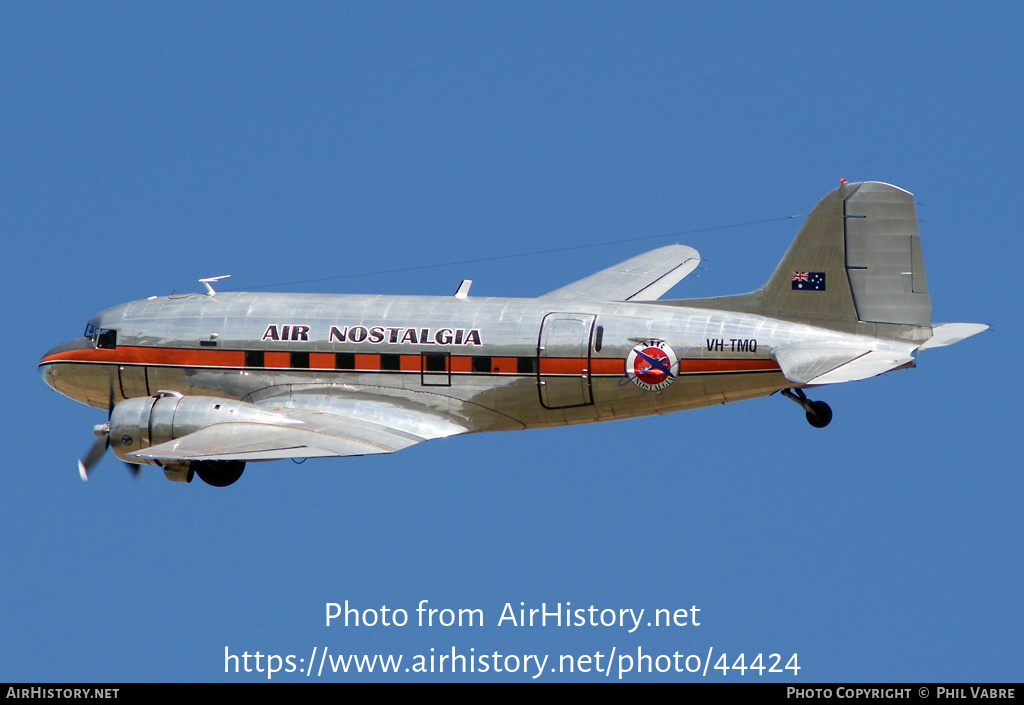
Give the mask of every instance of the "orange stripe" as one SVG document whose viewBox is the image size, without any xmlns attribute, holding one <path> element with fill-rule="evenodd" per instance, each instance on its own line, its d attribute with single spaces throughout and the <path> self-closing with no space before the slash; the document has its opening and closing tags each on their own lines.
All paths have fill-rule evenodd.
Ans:
<svg viewBox="0 0 1024 705">
<path fill-rule="evenodd" d="M 223 350 L 120 346 L 114 349 L 91 348 L 67 351 L 44 357 L 39 363 L 76 362 L 198 367 L 245 367 L 245 351 Z M 592 375 L 620 375 L 624 373 L 624 359 L 617 358 L 540 358 L 540 373 L 581 375 L 588 366 Z M 678 367 L 679 374 L 771 371 L 779 370 L 778 364 L 772 359 L 698 359 L 679 360 Z M 376 353 L 354 353 L 355 369 L 361 371 L 380 371 L 380 355 Z M 491 372 L 505 374 L 518 373 L 518 357 L 491 357 Z M 290 352 L 264 351 L 264 366 L 270 368 L 290 368 Z M 310 369 L 335 369 L 334 353 L 310 352 Z M 454 355 L 449 357 L 451 372 L 472 373 L 472 356 Z M 420 372 L 422 359 L 420 355 L 401 354 L 401 371 Z"/>
<path fill-rule="evenodd" d="M 272 368 L 285 368 L 290 367 L 290 353 L 286 352 L 266 351 L 264 354 L 264 366 Z"/>
<path fill-rule="evenodd" d="M 120 346 L 114 349 L 84 349 L 68 351 L 45 357 L 41 360 L 40 364 L 64 361 L 71 362 L 97 362 L 160 365 L 203 366 L 244 366 L 245 351 L 138 347 Z"/>
<path fill-rule="evenodd" d="M 780 369 L 778 364 L 774 360 L 754 359 L 695 359 L 679 361 L 678 369 L 680 373 L 723 372 L 766 371 L 772 371 Z"/>
<path fill-rule="evenodd" d="M 508 373 L 518 373 L 518 358 L 514 357 L 491 357 L 491 368 L 492 372 L 505 374 Z"/>
<path fill-rule="evenodd" d="M 464 373 L 470 373 L 472 370 L 472 358 L 469 356 L 451 356 L 450 363 L 451 372 Z"/>
<path fill-rule="evenodd" d="M 354 365 L 356 370 L 367 371 L 371 370 L 375 371 L 380 369 L 380 354 L 372 354 L 356 353 L 354 356 Z"/>
<path fill-rule="evenodd" d="M 310 353 L 310 365 L 311 369 L 335 369 L 335 357 L 333 353 Z"/>
<path fill-rule="evenodd" d="M 587 367 L 588 361 L 584 358 L 552 358 L 540 358 L 540 374 L 567 374 L 582 375 Z"/>
<path fill-rule="evenodd" d="M 618 359 L 598 358 L 591 361 L 591 373 L 597 375 L 615 375 L 620 376 L 624 374 L 625 370 L 623 359 Z"/>
</svg>

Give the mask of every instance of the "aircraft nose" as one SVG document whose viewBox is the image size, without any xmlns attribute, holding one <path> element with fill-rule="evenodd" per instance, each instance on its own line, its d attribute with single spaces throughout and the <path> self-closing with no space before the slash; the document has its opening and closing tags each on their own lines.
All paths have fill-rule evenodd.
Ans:
<svg viewBox="0 0 1024 705">
<path fill-rule="evenodd" d="M 60 358 L 60 354 L 70 351 L 91 348 L 92 346 L 92 341 L 85 338 L 79 338 L 61 344 L 56 346 L 43 355 L 39 363 L 39 371 L 45 383 L 56 391 L 61 391 L 57 386 L 57 376 L 52 363 L 56 361 Z"/>
<path fill-rule="evenodd" d="M 56 389 L 52 367 L 49 365 L 43 365 L 41 362 L 39 369 L 41 375 L 44 382 L 51 388 L 56 390 Z"/>
</svg>

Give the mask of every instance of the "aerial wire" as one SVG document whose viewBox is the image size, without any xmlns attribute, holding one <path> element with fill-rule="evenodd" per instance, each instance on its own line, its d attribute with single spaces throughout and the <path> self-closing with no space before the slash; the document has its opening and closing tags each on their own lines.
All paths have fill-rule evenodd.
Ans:
<svg viewBox="0 0 1024 705">
<path fill-rule="evenodd" d="M 559 253 L 627 243 L 645 241 L 747 227 L 806 217 L 806 213 L 788 216 L 687 230 L 655 235 L 641 236 L 629 238 L 518 253 L 431 264 L 426 264 L 376 271 L 355 273 L 310 279 L 259 285 L 249 285 L 246 289 L 259 289 L 315 283 L 370 276 L 377 276 L 453 266 L 505 260 L 526 257 Z M 239 291 L 239 289 L 225 289 L 221 291 Z"/>
</svg>

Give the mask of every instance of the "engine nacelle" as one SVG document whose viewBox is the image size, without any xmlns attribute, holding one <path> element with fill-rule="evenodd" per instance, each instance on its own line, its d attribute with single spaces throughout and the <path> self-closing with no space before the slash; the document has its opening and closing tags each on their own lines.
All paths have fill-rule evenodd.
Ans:
<svg viewBox="0 0 1024 705">
<path fill-rule="evenodd" d="M 124 457 L 128 453 L 147 448 L 185 436 L 206 427 L 221 423 L 239 422 L 260 423 L 280 423 L 281 415 L 249 403 L 213 397 L 195 396 L 183 396 L 176 392 L 160 392 L 156 396 L 127 399 L 117 404 L 111 413 L 109 438 L 110 446 L 118 457 L 126 462 L 160 464 L 155 461 Z"/>
</svg>

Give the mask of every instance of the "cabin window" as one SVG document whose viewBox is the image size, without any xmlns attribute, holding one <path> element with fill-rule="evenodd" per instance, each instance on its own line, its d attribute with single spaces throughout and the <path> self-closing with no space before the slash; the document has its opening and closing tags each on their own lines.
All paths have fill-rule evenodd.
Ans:
<svg viewBox="0 0 1024 705">
<path fill-rule="evenodd" d="M 426 386 L 437 386 L 446 387 L 451 385 L 450 358 L 449 353 L 423 352 L 421 356 L 421 385 Z"/>
<path fill-rule="evenodd" d="M 290 366 L 293 368 L 297 368 L 308 369 L 310 366 L 310 356 L 308 352 L 291 352 L 290 357 Z"/>
<path fill-rule="evenodd" d="M 97 348 L 112 349 L 116 348 L 117 342 L 117 331 L 113 329 L 101 329 L 96 340 L 96 344 Z"/>
<path fill-rule="evenodd" d="M 354 353 L 335 353 L 335 369 L 342 370 L 355 370 L 355 357 Z"/>
<path fill-rule="evenodd" d="M 447 354 L 443 353 L 423 353 L 423 371 L 428 372 L 447 372 L 446 362 Z"/>
<path fill-rule="evenodd" d="M 263 351 L 245 351 L 245 367 L 264 367 L 264 355 Z"/>
<path fill-rule="evenodd" d="M 400 371 L 401 367 L 400 362 L 401 356 L 398 354 L 381 354 L 381 361 L 380 366 L 381 370 L 390 371 Z"/>
<path fill-rule="evenodd" d="M 472 356 L 472 372 L 477 373 L 487 373 L 491 372 L 491 356 Z"/>
<path fill-rule="evenodd" d="M 521 374 L 533 374 L 537 372 L 537 358 L 533 357 L 517 357 L 517 372 Z"/>
<path fill-rule="evenodd" d="M 604 327 L 599 325 L 596 329 L 594 347 L 595 352 L 600 352 L 602 348 L 603 343 Z"/>
</svg>

